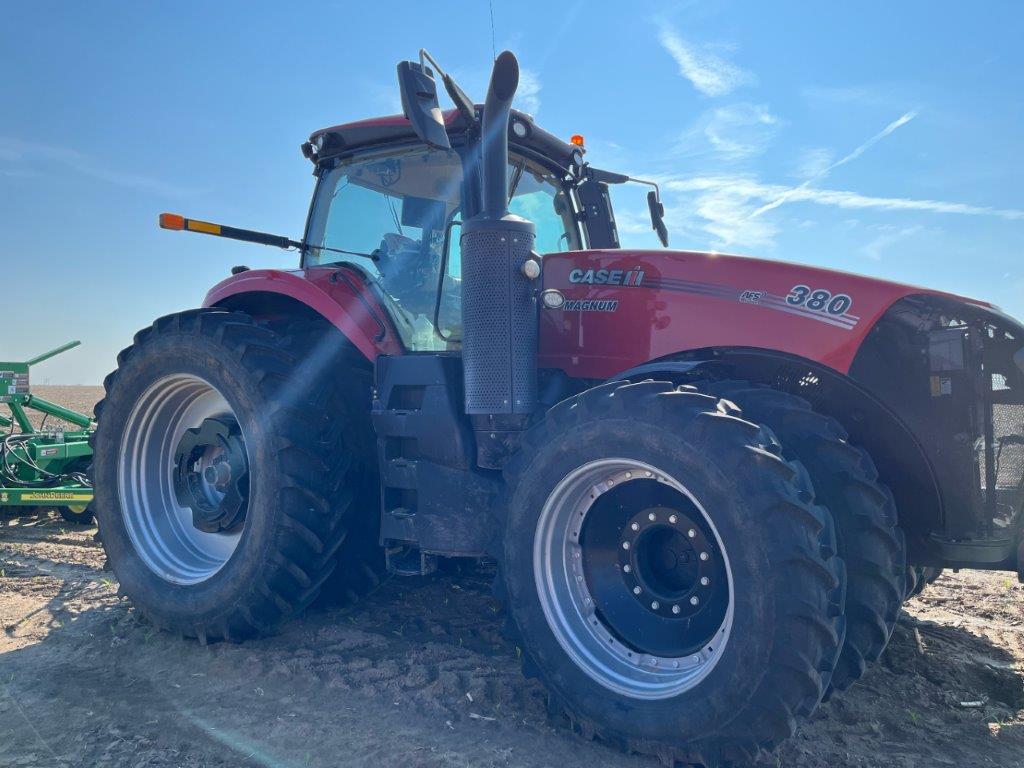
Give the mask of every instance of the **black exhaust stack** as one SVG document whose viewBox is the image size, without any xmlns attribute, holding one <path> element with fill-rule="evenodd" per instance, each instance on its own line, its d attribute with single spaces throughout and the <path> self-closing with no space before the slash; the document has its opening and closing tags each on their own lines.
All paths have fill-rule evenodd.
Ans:
<svg viewBox="0 0 1024 768">
<path fill-rule="evenodd" d="M 473 418 L 478 437 L 478 460 L 482 466 L 496 466 L 500 461 L 502 444 L 507 446 L 535 408 L 537 399 L 537 374 L 538 316 L 534 281 L 539 274 L 539 265 L 530 263 L 536 234 L 535 224 L 508 212 L 508 136 L 510 109 L 519 79 L 519 65 L 513 53 L 505 51 L 496 59 L 485 104 L 481 128 L 482 212 L 464 222 L 461 229 L 463 354 L 466 413 Z"/>
</svg>

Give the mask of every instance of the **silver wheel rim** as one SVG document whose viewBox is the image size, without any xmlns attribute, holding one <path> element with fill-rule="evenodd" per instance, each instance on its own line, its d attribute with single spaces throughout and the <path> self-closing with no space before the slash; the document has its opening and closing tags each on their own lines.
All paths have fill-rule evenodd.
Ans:
<svg viewBox="0 0 1024 768">
<path fill-rule="evenodd" d="M 734 585 L 727 553 L 716 528 L 700 502 L 681 482 L 656 467 L 632 459 L 608 458 L 587 463 L 570 472 L 551 492 L 541 511 L 534 540 L 534 574 L 540 602 L 549 626 L 563 649 L 580 669 L 604 687 L 624 696 L 637 699 L 656 700 L 677 696 L 697 686 L 715 667 L 728 643 L 733 621 Z M 588 514 L 598 498 L 612 489 L 634 481 L 652 479 L 664 484 L 686 497 L 699 512 L 715 539 L 724 562 L 728 585 L 728 604 L 724 619 L 712 638 L 699 651 L 678 657 L 664 657 L 642 652 L 626 644 L 604 623 L 590 593 L 582 564 L 580 536 Z"/>
<path fill-rule="evenodd" d="M 205 419 L 235 415 L 224 396 L 206 381 L 193 375 L 177 374 L 159 379 L 148 388 L 136 404 L 126 423 L 120 449 L 117 477 L 123 520 L 136 551 L 148 567 L 160 577 L 175 584 L 192 585 L 206 581 L 223 568 L 237 548 L 243 529 L 226 533 L 207 533 L 194 527 L 190 510 L 179 503 L 174 490 L 175 451 L 186 430 L 200 426 Z"/>
</svg>

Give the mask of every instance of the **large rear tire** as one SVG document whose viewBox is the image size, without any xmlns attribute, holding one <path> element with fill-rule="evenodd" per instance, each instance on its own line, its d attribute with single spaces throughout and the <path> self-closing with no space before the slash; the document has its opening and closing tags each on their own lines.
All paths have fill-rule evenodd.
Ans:
<svg viewBox="0 0 1024 768">
<path fill-rule="evenodd" d="M 846 602 L 847 633 L 830 686 L 835 690 L 846 690 L 864 674 L 868 664 L 880 658 L 894 631 L 904 594 L 905 562 L 904 539 L 891 492 L 879 482 L 877 469 L 867 452 L 850 443 L 845 429 L 834 419 L 815 412 L 806 400 L 787 393 L 741 381 L 724 381 L 702 384 L 710 392 L 737 404 L 747 419 L 769 426 L 781 441 L 785 457 L 800 461 L 809 471 L 818 501 L 829 508 L 836 524 L 839 553 L 846 565 L 848 580 Z"/>
<path fill-rule="evenodd" d="M 739 411 L 721 400 L 664 382 L 610 382 L 561 403 L 527 433 L 506 474 L 511 495 L 502 569 L 510 614 L 524 648 L 524 665 L 541 675 L 557 709 L 566 713 L 577 729 L 632 750 L 664 758 L 710 764 L 749 758 L 793 734 L 796 717 L 810 714 L 822 698 L 841 643 L 844 575 L 827 509 L 815 505 L 801 468 L 783 459 L 771 432 L 739 417 Z"/>
<path fill-rule="evenodd" d="M 343 372 L 309 370 L 294 344 L 240 312 L 206 308 L 168 316 L 136 335 L 133 345 L 118 355 L 118 369 L 105 380 L 106 397 L 97 407 L 98 428 L 93 438 L 95 505 L 104 548 L 122 590 L 157 627 L 206 641 L 240 639 L 270 630 L 311 603 L 336 566 L 335 555 L 345 538 L 347 518 L 360 506 L 356 502 L 361 446 L 352 442 L 354 430 L 328 381 Z"/>
</svg>

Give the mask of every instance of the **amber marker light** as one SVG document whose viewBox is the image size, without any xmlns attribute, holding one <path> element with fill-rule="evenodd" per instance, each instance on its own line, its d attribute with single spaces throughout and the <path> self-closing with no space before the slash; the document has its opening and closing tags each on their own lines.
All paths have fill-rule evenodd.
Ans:
<svg viewBox="0 0 1024 768">
<path fill-rule="evenodd" d="M 580 147 L 584 147 L 584 137 L 579 134 L 575 134 L 570 137 L 570 143 L 575 146 Z"/>
<path fill-rule="evenodd" d="M 181 215 L 169 213 L 161 213 L 159 216 L 159 227 L 170 230 L 185 230 L 185 218 Z"/>
</svg>

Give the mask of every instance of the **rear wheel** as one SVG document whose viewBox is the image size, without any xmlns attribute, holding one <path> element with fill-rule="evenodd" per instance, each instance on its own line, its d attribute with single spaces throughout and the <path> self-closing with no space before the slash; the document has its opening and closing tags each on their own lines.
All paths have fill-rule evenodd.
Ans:
<svg viewBox="0 0 1024 768">
<path fill-rule="evenodd" d="M 786 457 L 800 461 L 809 471 L 818 501 L 829 508 L 836 524 L 839 553 L 846 563 L 848 580 L 846 604 L 847 632 L 830 686 L 836 690 L 845 690 L 862 676 L 868 664 L 880 658 L 894 630 L 903 598 L 905 562 L 904 541 L 892 495 L 879 481 L 877 469 L 867 453 L 849 442 L 847 433 L 836 420 L 814 412 L 807 401 L 794 395 L 738 380 L 703 384 L 711 392 L 738 405 L 746 417 L 770 427 L 780 439 Z"/>
<path fill-rule="evenodd" d="M 108 558 L 124 592 L 157 626 L 204 640 L 236 640 L 268 630 L 311 603 L 335 567 L 335 554 L 345 538 L 347 518 L 358 508 L 355 491 L 360 447 L 352 442 L 354 431 L 325 382 L 339 371 L 309 371 L 283 338 L 242 313 L 211 309 L 166 316 L 136 336 L 134 345 L 118 355 L 119 369 L 105 380 L 106 397 L 97 407 L 93 473 L 96 511 Z"/>
<path fill-rule="evenodd" d="M 663 382 L 615 383 L 593 389 L 554 407 L 543 422 L 528 432 L 507 473 L 511 496 L 503 569 L 509 610 L 529 661 L 549 686 L 555 703 L 582 730 L 644 753 L 708 763 L 747 757 L 790 736 L 797 716 L 811 713 L 822 697 L 841 639 L 844 576 L 827 510 L 814 505 L 801 468 L 781 458 L 773 436 L 718 399 Z"/>
</svg>

